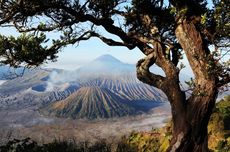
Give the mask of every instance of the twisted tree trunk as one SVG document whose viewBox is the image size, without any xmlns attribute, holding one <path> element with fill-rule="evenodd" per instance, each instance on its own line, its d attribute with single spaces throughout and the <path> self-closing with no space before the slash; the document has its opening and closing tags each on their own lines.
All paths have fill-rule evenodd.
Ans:
<svg viewBox="0 0 230 152">
<path fill-rule="evenodd" d="M 207 87 L 206 94 L 208 94 L 204 96 L 200 96 L 198 95 L 193 97 L 193 98 L 188 101 L 184 100 L 183 103 L 186 103 L 184 109 L 180 110 L 184 112 L 178 112 L 178 107 L 176 107 L 172 106 L 173 129 L 173 137 L 171 141 L 170 146 L 168 149 L 168 152 L 207 152 L 208 150 L 208 146 L 207 142 L 208 138 L 207 129 L 208 122 L 213 108 L 215 104 L 215 100 L 217 95 L 217 92 L 214 86 L 213 87 L 211 82 L 207 83 Z"/>
<path fill-rule="evenodd" d="M 209 61 L 213 59 L 209 55 L 209 51 L 206 47 L 201 37 L 200 33 L 192 22 L 184 19 L 185 20 L 180 20 L 178 26 L 176 30 L 176 35 L 181 45 L 185 52 L 189 62 L 191 66 L 195 76 L 195 87 L 191 96 L 188 100 L 184 99 L 178 100 L 171 98 L 172 111 L 173 125 L 173 137 L 169 147 L 167 151 L 174 152 L 208 152 L 208 140 L 207 127 L 215 102 L 218 92 L 216 81 L 216 76 L 212 74 L 212 70 L 209 65 Z M 178 112 L 178 103 L 184 103 L 184 107 Z"/>
<path fill-rule="evenodd" d="M 162 90 L 166 94 L 171 105 L 173 128 L 173 136 L 169 147 L 167 151 L 170 152 L 207 152 L 208 150 L 207 139 L 208 141 L 207 132 L 207 127 L 215 102 L 218 93 L 217 80 L 216 76 L 212 74 L 212 67 L 210 68 L 209 64 L 213 58 L 209 57 L 210 53 L 207 47 L 204 43 L 199 31 L 196 28 L 193 22 L 185 19 L 178 20 L 178 25 L 175 32 L 178 40 L 181 46 L 185 52 L 188 60 L 195 76 L 195 82 L 192 94 L 187 100 L 185 94 L 180 88 L 179 75 L 179 71 L 175 64 L 167 59 L 164 53 L 165 51 L 163 45 L 157 41 L 153 41 L 154 50 L 149 53 L 145 59 L 140 60 L 137 64 L 137 75 L 138 79 L 145 83 L 152 85 Z M 166 77 L 151 73 L 148 68 L 155 63 L 161 67 L 165 73 Z"/>
</svg>

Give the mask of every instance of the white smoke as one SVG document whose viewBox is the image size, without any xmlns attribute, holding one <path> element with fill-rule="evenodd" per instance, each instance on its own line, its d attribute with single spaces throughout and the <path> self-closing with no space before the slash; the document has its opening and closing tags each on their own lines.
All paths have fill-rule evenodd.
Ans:
<svg viewBox="0 0 230 152">
<path fill-rule="evenodd" d="M 120 77 L 127 73 L 134 73 L 135 75 L 135 65 L 126 64 L 109 55 L 104 55 L 85 65 L 81 67 L 74 71 L 60 70 L 55 70 L 50 73 L 49 78 L 47 85 L 47 92 L 48 90 L 50 91 L 55 90 L 59 85 L 59 87 L 64 84 L 66 83 L 83 82 L 93 78 L 93 79 L 101 77 L 101 76 L 106 77 L 112 78 L 113 77 Z"/>
<path fill-rule="evenodd" d="M 77 77 L 77 72 L 73 71 L 64 71 L 66 70 L 60 71 L 59 72 L 55 70 L 53 71 L 49 74 L 49 78 L 47 82 L 46 92 L 47 91 L 53 91 L 57 90 L 63 85 L 71 82 L 75 82 L 76 81 L 78 76 Z"/>
<path fill-rule="evenodd" d="M 49 92 L 54 91 L 55 85 L 50 82 L 47 82 L 47 86 L 46 87 L 45 92 Z"/>
</svg>

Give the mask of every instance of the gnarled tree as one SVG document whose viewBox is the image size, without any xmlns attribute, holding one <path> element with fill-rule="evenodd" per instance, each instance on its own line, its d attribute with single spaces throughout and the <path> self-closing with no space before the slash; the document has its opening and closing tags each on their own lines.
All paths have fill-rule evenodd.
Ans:
<svg viewBox="0 0 230 152">
<path fill-rule="evenodd" d="M 46 0 L 1 0 L 0 5 L 0 25 L 3 27 L 13 26 L 22 34 L 19 38 L 0 36 L 0 62 L 6 64 L 13 66 L 36 66 L 41 64 L 47 60 L 55 60 L 58 52 L 62 47 L 95 37 L 99 38 L 105 43 L 111 46 L 123 46 L 129 49 L 137 48 L 144 53 L 146 57 L 137 62 L 137 78 L 143 82 L 163 90 L 167 96 L 171 105 L 173 125 L 173 136 L 168 151 L 175 151 L 186 152 L 190 151 L 199 152 L 205 152 L 208 150 L 207 145 L 207 125 L 215 103 L 219 88 L 230 82 L 229 67 L 229 60 L 223 64 L 221 55 L 229 53 L 230 16 L 228 0 L 213 0 L 212 6 L 204 0 L 171 0 L 167 1 L 161 0 Z M 186 98 L 185 91 L 181 89 L 179 77 L 180 69 L 178 64 L 181 59 L 183 53 L 189 62 L 195 77 L 191 95 Z M 59 31 L 60 38 L 52 41 L 52 45 L 44 45 L 51 42 L 46 39 L 45 32 Z M 165 76 L 158 75 L 155 73 L 151 73 L 149 69 L 154 63 L 163 69 Z M 102 36 L 107 32 L 120 38 Z"/>
</svg>

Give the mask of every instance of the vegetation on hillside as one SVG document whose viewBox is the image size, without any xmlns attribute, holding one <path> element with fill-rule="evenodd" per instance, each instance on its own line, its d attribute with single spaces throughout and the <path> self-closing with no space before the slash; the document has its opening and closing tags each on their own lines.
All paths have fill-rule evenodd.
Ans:
<svg viewBox="0 0 230 152">
<path fill-rule="evenodd" d="M 230 96 L 226 96 L 226 97 L 216 104 L 216 106 L 212 115 L 208 126 L 209 142 L 209 148 L 214 151 L 229 152 L 230 150 Z"/>
<path fill-rule="evenodd" d="M 21 140 L 19 140 L 15 139 L 11 141 L 10 141 L 4 146 L 0 147 L 0 152 L 97 152 L 107 152 L 111 151 L 111 146 L 105 142 L 103 141 L 96 143 L 93 145 L 88 145 L 90 144 L 86 142 L 77 144 L 75 143 L 71 143 L 64 141 L 66 142 L 55 141 L 51 143 L 42 145 L 38 145 L 35 141 L 33 141 L 29 138 Z"/>
<path fill-rule="evenodd" d="M 208 129 L 208 133 L 209 137 L 208 142 L 209 150 L 215 152 L 229 152 L 230 150 L 230 96 L 226 96 L 216 104 L 216 106 L 213 111 L 213 113 L 209 122 Z M 133 146 L 137 146 L 138 152 L 165 152 L 167 149 L 169 145 L 172 135 L 171 122 L 164 126 L 166 127 L 160 129 L 156 129 L 150 132 L 141 132 L 137 133 L 135 132 L 131 134 L 126 143 Z"/>
<path fill-rule="evenodd" d="M 171 122 L 164 127 L 160 129 L 155 129 L 150 132 L 134 132 L 128 137 L 123 137 L 115 147 L 114 144 L 110 144 L 105 141 L 101 141 L 93 144 L 87 142 L 81 143 L 70 142 L 64 141 L 65 142 L 56 141 L 48 144 L 40 145 L 33 141 L 28 138 L 23 140 L 19 140 L 13 139 L 15 140 L 10 141 L 5 145 L 0 147 L 0 152 L 61 152 L 165 152 L 169 146 L 172 135 L 172 131 Z M 209 138 L 208 143 L 210 152 L 230 152 L 230 96 L 226 96 L 225 98 L 221 100 L 217 103 L 212 115 L 208 126 L 208 130 Z"/>
</svg>

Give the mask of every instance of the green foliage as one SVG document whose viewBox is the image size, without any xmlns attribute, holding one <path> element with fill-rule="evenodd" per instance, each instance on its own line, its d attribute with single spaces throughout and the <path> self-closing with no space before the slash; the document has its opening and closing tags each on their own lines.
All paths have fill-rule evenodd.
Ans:
<svg viewBox="0 0 230 152">
<path fill-rule="evenodd" d="M 217 145 L 216 150 L 222 152 L 229 152 L 230 150 L 230 146 L 228 145 L 226 140 L 220 140 Z"/>
<path fill-rule="evenodd" d="M 216 22 L 216 31 L 218 31 L 219 40 L 220 39 L 224 37 L 228 37 L 229 39 L 230 33 L 230 26 L 229 22 L 230 18 L 230 11 L 229 13 L 230 8 L 229 1 L 227 0 L 214 0 L 214 4 L 215 8 L 213 13 L 213 17 Z"/>
<path fill-rule="evenodd" d="M 170 10 L 170 14 L 174 14 L 172 15 L 176 14 L 176 8 L 175 7 L 171 7 Z"/>
<path fill-rule="evenodd" d="M 195 80 L 192 78 L 191 77 L 189 81 L 185 81 L 185 82 L 189 87 L 190 88 L 192 89 L 195 88 Z"/>
<path fill-rule="evenodd" d="M 38 146 L 38 144 L 37 143 L 33 141 L 28 138 L 25 139 L 21 140 L 13 139 L 15 140 L 10 141 L 5 145 L 0 147 L 0 151 L 3 152 L 36 152 L 41 151 L 41 152 L 45 150 L 41 148 L 43 147 Z"/>
<path fill-rule="evenodd" d="M 201 16 L 201 24 L 204 24 L 202 25 L 206 24 L 207 20 L 207 13 L 206 13 L 202 15 Z"/>
<path fill-rule="evenodd" d="M 210 149 L 215 151 L 226 152 L 230 150 L 230 100 L 230 96 L 227 96 L 225 97 L 217 103 L 209 122 L 208 128 L 209 136 L 209 147 Z"/>
<path fill-rule="evenodd" d="M 133 146 L 136 146 L 138 151 L 141 152 L 156 152 L 158 151 L 160 147 L 159 140 L 158 136 L 157 136 L 159 133 L 155 131 L 156 132 L 146 133 L 133 133 L 131 134 L 129 140 L 128 138 L 128 143 Z M 153 135 L 155 134 L 156 136 Z"/>
<path fill-rule="evenodd" d="M 91 0 L 89 1 L 89 5 L 88 7 L 94 11 L 96 15 L 101 15 L 101 16 L 106 18 L 110 16 L 111 16 L 112 12 L 114 8 L 114 6 L 115 8 L 117 4 L 120 3 L 120 0 Z"/>
<path fill-rule="evenodd" d="M 230 96 L 227 96 L 219 102 L 218 102 L 216 106 L 218 113 L 219 111 L 222 117 L 223 117 L 224 127 L 225 130 L 230 130 Z"/>
<path fill-rule="evenodd" d="M 87 142 L 77 143 L 79 144 L 68 142 L 55 141 L 53 142 L 48 144 L 40 145 L 28 138 L 27 139 L 19 140 L 15 139 L 11 141 L 10 141 L 5 145 L 0 147 L 0 151 L 3 152 L 111 152 L 111 145 L 105 142 L 106 141 L 101 141 L 91 145 Z"/>
<path fill-rule="evenodd" d="M 179 70 L 181 70 L 185 68 L 186 66 L 182 63 L 180 63 L 179 68 Z"/>
<path fill-rule="evenodd" d="M 132 145 L 130 146 L 136 147 L 138 152 L 165 152 L 169 146 L 171 138 L 172 138 L 172 129 L 171 124 L 172 126 L 171 120 L 166 126 L 160 129 L 153 129 L 152 131 L 148 132 L 134 132 L 129 136 L 127 140 L 127 144 Z"/>
<path fill-rule="evenodd" d="M 117 149 L 116 151 L 119 152 L 136 152 L 137 150 L 137 146 L 132 144 L 129 144 L 129 142 L 126 137 L 122 137 L 122 139 L 118 142 Z"/>
<path fill-rule="evenodd" d="M 55 49 L 46 49 L 48 48 L 43 46 L 47 41 L 46 37 L 42 32 L 39 36 L 35 36 L 32 34 L 23 34 L 20 36 L 16 38 L 12 36 L 7 37 L 2 35 L 0 35 L 0 56 L 2 56 L 2 61 L 1 59 L 0 63 L 7 64 L 11 65 L 9 66 L 14 66 L 16 67 L 22 64 L 30 66 L 37 66 L 47 60 L 54 60 L 57 56 L 54 55 L 57 53 Z"/>
</svg>

